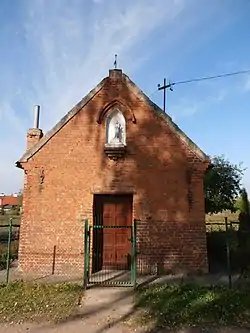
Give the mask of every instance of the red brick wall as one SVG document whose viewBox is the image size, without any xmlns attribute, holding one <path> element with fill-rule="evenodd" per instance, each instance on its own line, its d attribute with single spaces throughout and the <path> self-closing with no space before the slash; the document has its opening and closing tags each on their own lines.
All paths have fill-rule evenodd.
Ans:
<svg viewBox="0 0 250 333">
<path fill-rule="evenodd" d="M 133 217 L 140 220 L 138 224 L 138 246 L 140 262 L 147 266 L 153 266 L 157 260 L 159 266 L 168 270 L 207 271 L 203 185 L 203 174 L 206 167 L 168 127 L 165 121 L 151 109 L 144 99 L 139 99 L 122 80 L 107 78 L 103 89 L 42 148 L 28 162 L 23 164 L 27 177 L 24 190 L 23 207 L 19 254 L 19 268 L 25 272 L 34 271 L 44 274 L 52 273 L 54 245 L 56 246 L 55 267 L 55 274 L 78 274 L 83 272 L 83 220 L 87 218 L 92 222 L 93 193 L 134 193 Z M 124 114 L 127 119 L 127 153 L 124 159 L 113 161 L 108 158 L 104 152 L 105 134 L 105 117 L 101 124 L 97 123 L 98 116 L 103 108 L 115 98 L 132 110 L 136 119 L 136 124 L 130 120 L 130 112 L 125 110 Z M 192 170 L 192 176 L 187 178 L 187 170 Z M 188 189 L 192 198 L 188 201 Z"/>
</svg>

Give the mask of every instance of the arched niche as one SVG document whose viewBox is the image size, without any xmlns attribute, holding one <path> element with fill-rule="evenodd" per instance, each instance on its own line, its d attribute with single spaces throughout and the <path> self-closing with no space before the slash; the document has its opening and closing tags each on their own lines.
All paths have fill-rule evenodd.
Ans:
<svg viewBox="0 0 250 333">
<path fill-rule="evenodd" d="M 106 104 L 106 106 L 98 112 L 97 123 L 100 124 L 101 124 L 104 119 L 106 119 L 106 115 L 109 114 L 110 111 L 114 110 L 118 110 L 124 114 L 127 122 L 130 121 L 135 124 L 136 123 L 136 119 L 134 114 L 132 110 L 126 105 L 120 101 L 118 100 L 114 100 L 110 103 Z"/>
<path fill-rule="evenodd" d="M 106 121 L 106 146 L 114 147 L 125 146 L 126 146 L 126 122 L 125 118 L 123 114 L 119 109 L 115 109 L 107 116 Z"/>
</svg>

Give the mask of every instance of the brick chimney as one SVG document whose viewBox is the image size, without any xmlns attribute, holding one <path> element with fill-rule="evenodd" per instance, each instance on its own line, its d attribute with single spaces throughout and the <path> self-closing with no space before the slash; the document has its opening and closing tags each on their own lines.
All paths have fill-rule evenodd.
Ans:
<svg viewBox="0 0 250 333">
<path fill-rule="evenodd" d="M 39 129 L 39 124 L 40 110 L 40 106 L 38 105 L 37 104 L 34 108 L 34 124 L 33 128 L 30 128 L 27 133 L 27 150 L 29 149 L 38 142 L 43 137 L 43 133 L 41 129 Z"/>
</svg>

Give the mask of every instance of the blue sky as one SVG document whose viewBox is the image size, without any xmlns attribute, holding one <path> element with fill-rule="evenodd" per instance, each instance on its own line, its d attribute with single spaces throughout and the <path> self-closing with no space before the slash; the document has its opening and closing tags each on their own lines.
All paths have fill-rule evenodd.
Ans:
<svg viewBox="0 0 250 333">
<path fill-rule="evenodd" d="M 23 186 L 23 171 L 15 168 L 14 163 L 24 152 L 26 144 L 26 132 L 33 123 L 33 105 L 41 104 L 41 128 L 46 132 L 77 102 L 104 77 L 108 75 L 108 70 L 113 67 L 114 54 L 118 53 L 118 65 L 135 83 L 159 105 L 162 106 L 162 92 L 157 92 L 157 84 L 162 83 L 164 76 L 173 82 L 191 78 L 250 69 L 250 2 L 246 0 L 125 0 L 11 0 L 2 0 L 0 8 L 0 108 L 0 192 L 9 193 L 18 191 Z M 250 119 L 250 75 L 242 75 L 216 80 L 175 86 L 174 91 L 167 94 L 167 111 L 178 125 L 209 155 L 224 155 L 234 163 L 243 162 L 245 167 L 250 167 L 249 145 L 250 141 L 249 123 Z M 243 184 L 250 190 L 250 171 L 246 170 Z"/>
</svg>

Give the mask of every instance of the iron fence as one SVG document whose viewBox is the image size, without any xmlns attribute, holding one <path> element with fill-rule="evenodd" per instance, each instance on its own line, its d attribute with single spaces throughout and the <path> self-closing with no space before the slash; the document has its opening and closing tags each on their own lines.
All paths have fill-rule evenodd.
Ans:
<svg viewBox="0 0 250 333">
<path fill-rule="evenodd" d="M 9 281 L 9 276 L 10 268 L 13 262 L 18 259 L 19 234 L 20 225 L 18 220 L 11 218 L 10 218 L 8 224 L 4 224 L 0 225 L 0 270 L 6 270 L 6 283 L 10 282 Z"/>
<path fill-rule="evenodd" d="M 116 226 L 110 225 L 106 226 L 101 224 L 95 225 L 89 225 L 88 220 L 85 220 L 84 243 L 84 286 L 86 290 L 88 285 L 101 285 L 136 286 L 136 223 L 135 220 L 132 226 Z M 119 241 L 116 243 L 112 242 L 113 238 Z"/>
<path fill-rule="evenodd" d="M 228 284 L 230 289 L 233 284 L 233 276 L 237 276 L 237 282 L 242 277 L 247 276 L 250 265 L 250 230 L 242 230 L 239 221 L 230 221 L 226 216 L 223 221 L 206 222 L 207 247 L 209 270 L 210 273 L 226 273 L 228 277 Z"/>
<path fill-rule="evenodd" d="M 145 261 L 144 254 L 139 252 L 137 247 L 136 230 L 137 221 L 135 220 L 132 226 L 128 227 L 106 226 L 99 225 L 89 226 L 88 221 L 85 219 L 84 252 L 84 281 L 85 287 L 89 284 L 124 285 L 128 285 L 135 286 L 144 275 L 159 275 L 158 268 L 153 265 L 153 263 Z M 227 217 L 222 221 L 206 222 L 207 246 L 208 260 L 210 273 L 225 273 L 228 278 L 228 284 L 231 289 L 233 283 L 233 276 L 237 274 L 238 278 L 244 277 L 250 278 L 250 230 L 242 230 L 239 221 L 230 221 Z M 10 218 L 8 224 L 0 225 L 0 270 L 6 269 L 6 283 L 9 283 L 9 274 L 10 268 L 13 263 L 18 257 L 19 233 L 20 225 L 18 219 Z M 130 246 L 130 250 L 126 255 L 126 260 L 119 263 L 116 259 L 115 261 L 111 250 L 110 256 L 106 258 L 106 266 L 97 267 L 100 261 L 104 264 L 102 256 L 103 250 L 102 237 L 107 229 L 114 230 L 119 229 L 128 229 Z M 99 242 L 98 244 L 93 244 L 94 239 Z"/>
</svg>

